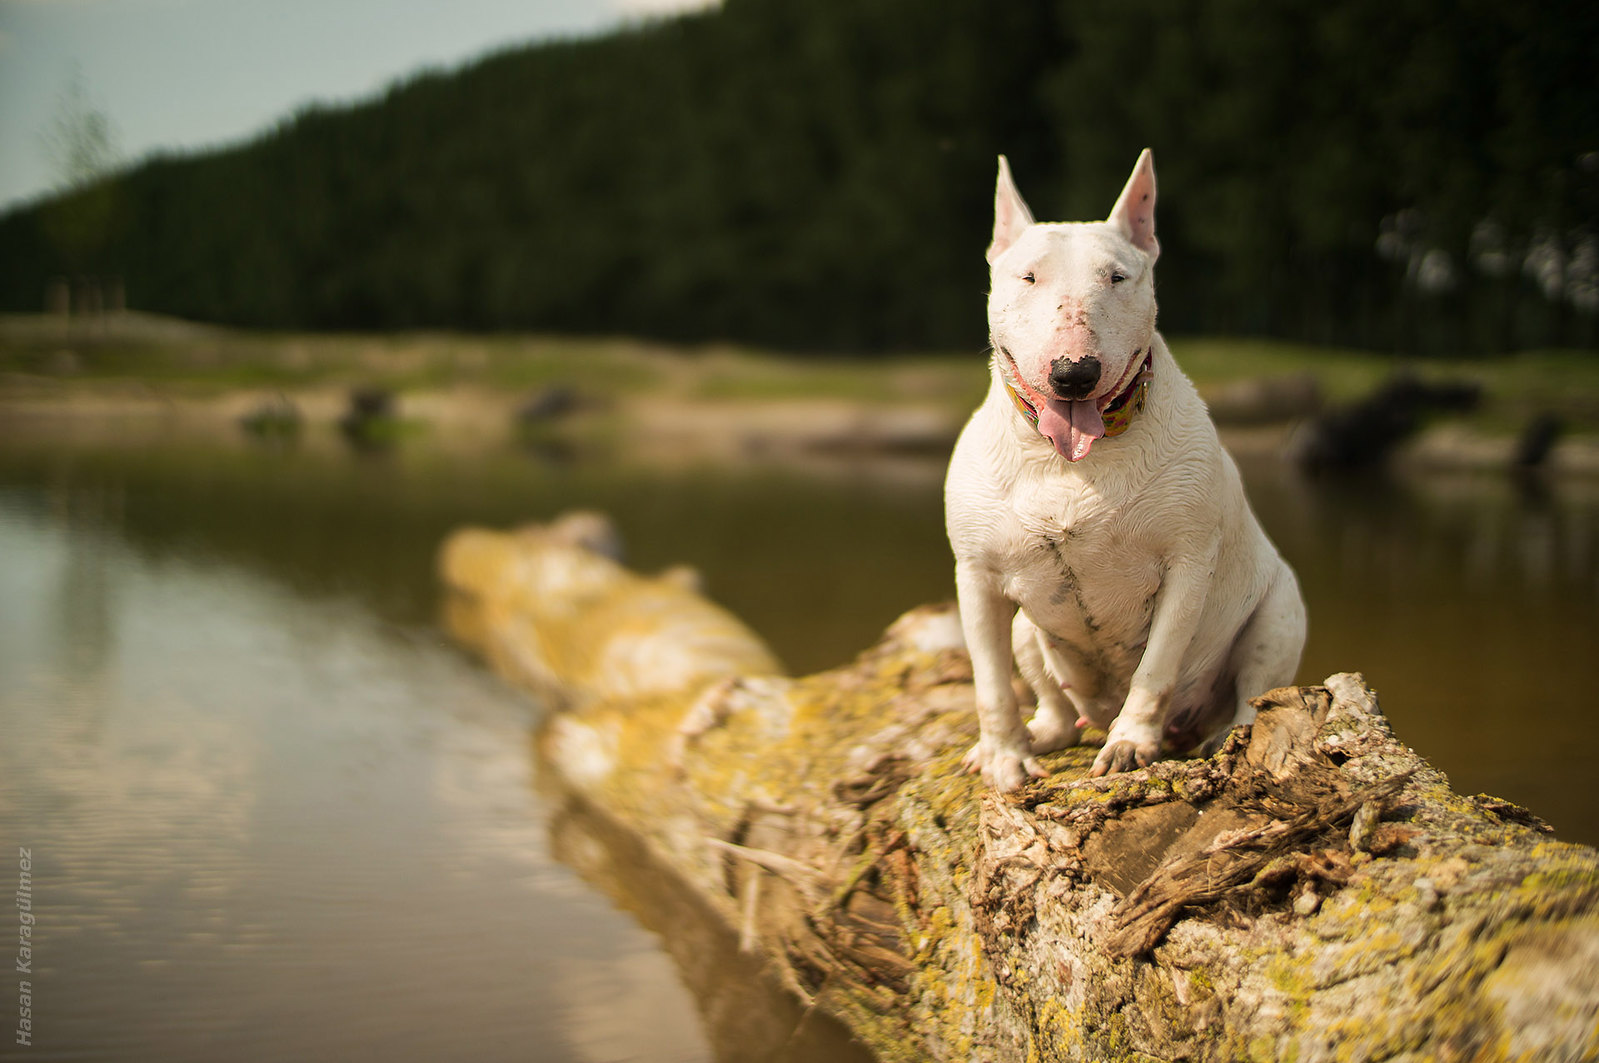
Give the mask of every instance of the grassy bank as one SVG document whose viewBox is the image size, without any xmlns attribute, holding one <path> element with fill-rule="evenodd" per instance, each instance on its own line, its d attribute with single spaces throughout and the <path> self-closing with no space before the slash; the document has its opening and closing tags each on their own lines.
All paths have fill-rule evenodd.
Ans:
<svg viewBox="0 0 1599 1063">
<path fill-rule="evenodd" d="M 515 399 L 557 386 L 596 403 L 727 405 L 810 401 L 871 407 L 917 407 L 950 417 L 963 417 L 988 386 L 981 351 L 848 359 L 782 355 L 725 345 L 678 347 L 627 339 L 423 333 L 367 334 L 280 334 L 224 329 L 138 314 L 125 314 L 98 322 L 68 322 L 39 315 L 0 316 L 0 398 L 25 401 L 31 397 L 71 402 L 73 396 L 136 393 L 197 400 L 249 392 L 294 392 L 376 386 L 407 394 L 468 390 Z M 1204 395 L 1219 403 L 1251 383 L 1292 378 L 1311 382 L 1324 402 L 1345 402 L 1366 393 L 1398 370 L 1433 379 L 1469 379 L 1483 386 L 1484 402 L 1466 423 L 1486 434 L 1514 434 L 1536 413 L 1554 413 L 1577 435 L 1599 433 L 1599 354 L 1576 351 L 1525 352 L 1497 358 L 1450 362 L 1255 340 L 1172 337 L 1171 348 Z"/>
</svg>

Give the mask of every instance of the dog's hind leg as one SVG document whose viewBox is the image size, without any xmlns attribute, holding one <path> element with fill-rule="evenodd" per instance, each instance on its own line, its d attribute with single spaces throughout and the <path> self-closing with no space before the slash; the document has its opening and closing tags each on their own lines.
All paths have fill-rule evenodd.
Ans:
<svg viewBox="0 0 1599 1063">
<path fill-rule="evenodd" d="M 1294 573 L 1283 563 L 1266 595 L 1240 633 L 1233 646 L 1230 669 L 1235 676 L 1236 707 L 1233 716 L 1212 734 L 1200 749 L 1206 755 L 1215 751 L 1232 728 L 1252 722 L 1257 712 L 1250 700 L 1274 688 L 1292 683 L 1300 659 L 1307 631 L 1306 610 Z"/>
<path fill-rule="evenodd" d="M 1066 678 L 1054 675 L 1046 662 L 1043 642 L 1044 636 L 1023 612 L 1018 611 L 1013 626 L 1013 651 L 1018 669 L 1036 697 L 1036 710 L 1027 725 L 1035 755 L 1070 747 L 1079 743 L 1081 732 L 1076 724 L 1077 712 L 1062 689 Z"/>
</svg>

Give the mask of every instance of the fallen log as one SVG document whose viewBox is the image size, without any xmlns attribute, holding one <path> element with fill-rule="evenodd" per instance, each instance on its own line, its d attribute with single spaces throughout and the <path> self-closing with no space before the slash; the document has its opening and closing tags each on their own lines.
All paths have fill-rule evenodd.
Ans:
<svg viewBox="0 0 1599 1063">
<path fill-rule="evenodd" d="M 850 665 L 806 678 L 783 678 L 759 638 L 694 592 L 686 577 L 642 578 L 584 545 L 607 541 L 591 517 L 516 533 L 459 531 L 440 552 L 452 631 L 503 671 L 558 701 L 537 736 L 544 764 L 586 809 L 635 842 L 760 954 L 802 1005 L 836 1017 L 881 1060 L 1578 1060 L 1599 1058 L 1599 851 L 1558 841 L 1534 815 L 1498 798 L 1454 794 L 1444 776 L 1395 738 L 1363 678 L 1351 672 L 1263 696 L 1255 725 L 1235 731 L 1216 754 L 1091 780 L 1091 745 L 1047 757 L 1051 775 L 1010 796 L 987 791 L 959 765 L 976 732 L 970 671 L 952 606 L 913 609 Z"/>
</svg>

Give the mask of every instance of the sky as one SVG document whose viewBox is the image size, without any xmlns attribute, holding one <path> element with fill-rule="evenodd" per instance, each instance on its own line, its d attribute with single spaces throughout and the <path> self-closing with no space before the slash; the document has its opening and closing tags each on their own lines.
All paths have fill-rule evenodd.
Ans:
<svg viewBox="0 0 1599 1063">
<path fill-rule="evenodd" d="M 264 131 L 309 102 L 344 102 L 374 95 L 397 80 L 424 69 L 450 69 L 483 54 L 533 39 L 590 34 L 640 18 L 708 5 L 715 0 L 0 0 L 0 210 L 48 192 L 58 181 L 45 136 L 76 78 L 81 80 L 90 107 L 108 117 L 120 161 L 130 164 L 158 151 L 195 149 L 239 142 Z"/>
</svg>

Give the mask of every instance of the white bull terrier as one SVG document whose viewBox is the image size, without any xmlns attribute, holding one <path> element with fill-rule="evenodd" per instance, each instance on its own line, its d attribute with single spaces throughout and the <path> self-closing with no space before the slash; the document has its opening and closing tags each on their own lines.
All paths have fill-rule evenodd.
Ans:
<svg viewBox="0 0 1599 1063">
<path fill-rule="evenodd" d="M 1250 698 L 1292 680 L 1303 646 L 1307 620 L 1296 578 L 1260 527 L 1200 398 L 1155 329 L 1155 178 L 1151 154 L 1145 150 L 1106 222 L 1037 224 L 1014 185 L 1006 159 L 1000 156 L 990 263 L 991 388 L 955 446 L 946 483 L 946 527 L 955 554 L 959 611 L 973 666 L 981 736 L 965 763 L 1000 791 L 1046 775 L 1036 756 L 1078 743 L 1081 728 L 1091 724 L 1109 734 L 1092 767 L 1096 776 L 1152 763 L 1165 742 L 1174 749 L 1214 748 L 1230 728 L 1254 719 Z M 1030 722 L 1023 725 L 1012 683 L 1012 658 L 1038 701 Z"/>
</svg>

